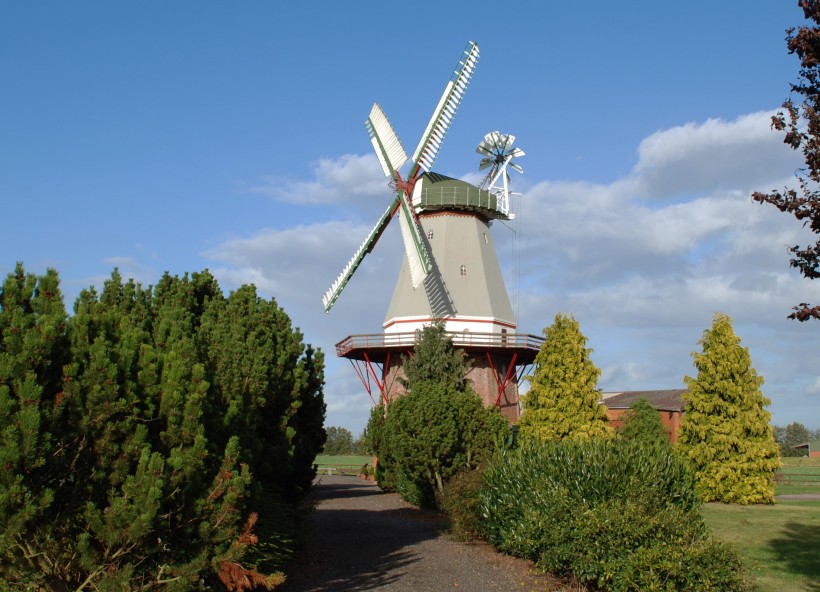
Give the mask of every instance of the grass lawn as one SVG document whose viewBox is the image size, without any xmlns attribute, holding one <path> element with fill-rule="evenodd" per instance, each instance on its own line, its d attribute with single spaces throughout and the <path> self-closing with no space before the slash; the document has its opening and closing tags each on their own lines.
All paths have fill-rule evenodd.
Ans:
<svg viewBox="0 0 820 592">
<path fill-rule="evenodd" d="M 783 458 L 782 477 L 776 487 L 776 491 L 777 495 L 799 493 L 816 493 L 820 494 L 820 458 Z"/>
<path fill-rule="evenodd" d="M 705 505 L 701 513 L 717 539 L 735 543 L 745 559 L 750 576 L 760 591 L 793 592 L 820 592 L 820 501 L 790 501 L 780 501 L 772 506 L 740 506 L 715 503 Z"/>
<path fill-rule="evenodd" d="M 315 462 L 319 468 L 320 474 L 323 468 L 334 467 L 340 467 L 350 471 L 351 467 L 357 470 L 364 465 L 368 465 L 368 467 L 372 467 L 373 457 L 370 455 L 342 455 L 338 456 L 324 455 L 317 455 Z"/>
</svg>

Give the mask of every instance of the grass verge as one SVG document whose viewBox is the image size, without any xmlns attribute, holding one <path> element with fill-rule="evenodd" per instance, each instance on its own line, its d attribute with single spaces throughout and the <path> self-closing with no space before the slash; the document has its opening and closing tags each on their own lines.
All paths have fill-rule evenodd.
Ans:
<svg viewBox="0 0 820 592">
<path fill-rule="evenodd" d="M 744 559 L 752 580 L 759 591 L 796 592 L 820 592 L 820 501 L 796 501 L 788 500 L 769 506 L 742 506 L 714 503 L 705 505 L 701 512 L 716 538 L 736 544 Z"/>
</svg>

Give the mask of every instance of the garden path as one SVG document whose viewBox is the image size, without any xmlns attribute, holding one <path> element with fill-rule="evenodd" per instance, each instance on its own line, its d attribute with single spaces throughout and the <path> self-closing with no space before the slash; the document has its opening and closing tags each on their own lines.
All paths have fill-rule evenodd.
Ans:
<svg viewBox="0 0 820 592">
<path fill-rule="evenodd" d="M 422 511 L 404 502 L 398 495 L 385 493 L 376 485 L 354 477 L 320 476 L 311 495 L 317 506 L 309 518 L 309 534 L 306 547 L 287 571 L 289 580 L 278 590 L 284 592 L 351 591 L 378 590 L 388 592 L 463 590 L 478 591 L 507 591 L 556 590 L 556 583 L 545 576 L 534 574 L 530 562 L 498 554 L 486 544 L 469 544 L 452 541 L 442 530 L 446 524 L 439 515 Z"/>
</svg>

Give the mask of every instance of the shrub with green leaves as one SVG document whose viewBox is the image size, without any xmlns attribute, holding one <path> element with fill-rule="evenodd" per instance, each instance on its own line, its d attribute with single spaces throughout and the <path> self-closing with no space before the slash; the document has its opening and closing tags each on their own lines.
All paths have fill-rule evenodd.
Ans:
<svg viewBox="0 0 820 592">
<path fill-rule="evenodd" d="M 529 445 L 500 454 L 487 468 L 479 495 L 483 533 L 494 546 L 505 552 L 531 559 L 544 569 L 560 575 L 572 575 L 582 582 L 607 590 L 674 590 L 695 589 L 742 590 L 743 583 L 738 561 L 731 551 L 712 541 L 697 511 L 699 502 L 694 490 L 694 478 L 687 466 L 666 446 L 617 439 L 580 441 Z M 677 558 L 674 564 L 659 564 L 645 573 L 636 566 L 647 567 L 643 556 L 652 556 L 652 550 L 674 548 Z M 733 559 L 704 572 L 700 567 L 706 547 L 720 550 L 713 555 Z M 690 587 L 665 587 L 672 582 L 690 582 Z M 641 587 L 633 583 L 642 577 Z"/>
<path fill-rule="evenodd" d="M 438 507 L 450 517 L 452 534 L 459 540 L 472 540 L 478 538 L 481 532 L 481 516 L 479 500 L 479 494 L 483 481 L 483 474 L 487 464 L 483 464 L 473 469 L 463 469 L 451 477 L 445 484 L 443 491 L 438 494 L 437 499 Z"/>
<path fill-rule="evenodd" d="M 461 469 L 470 469 L 487 460 L 493 452 L 495 439 L 509 429 L 506 421 L 495 408 L 485 409 L 477 394 L 470 389 L 465 391 L 435 383 L 429 382 L 416 385 L 410 392 L 391 403 L 384 427 L 385 439 L 397 481 L 397 490 L 411 503 L 426 506 L 434 505 L 436 492 L 442 492 L 445 481 Z"/>
<path fill-rule="evenodd" d="M 372 410 L 364 438 L 370 449 L 378 458 L 377 479 L 382 489 L 398 491 L 407 502 L 422 506 L 435 506 L 437 495 L 443 491 L 445 481 L 460 470 L 475 468 L 493 453 L 496 441 L 509 432 L 509 425 L 496 408 L 484 408 L 480 398 L 468 385 L 464 377 L 469 368 L 462 351 L 455 349 L 440 320 L 423 328 L 412 357 L 404 360 L 407 393 L 386 405 L 381 404 Z"/>
</svg>

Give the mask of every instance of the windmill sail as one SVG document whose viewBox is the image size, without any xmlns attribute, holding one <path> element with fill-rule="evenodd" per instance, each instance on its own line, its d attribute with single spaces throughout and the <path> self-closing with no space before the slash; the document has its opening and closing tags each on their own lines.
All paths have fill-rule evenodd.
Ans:
<svg viewBox="0 0 820 592">
<path fill-rule="evenodd" d="M 401 168 L 408 158 L 406 153 L 389 121 L 378 104 L 374 103 L 369 116 L 365 123 L 367 131 L 385 175 L 389 177 L 395 177 L 397 171 Z"/>
<path fill-rule="evenodd" d="M 396 209 L 399 204 L 400 196 L 396 195 L 395 199 L 391 203 L 382 215 L 374 228 L 370 232 L 365 240 L 356 251 L 353 256 L 337 278 L 323 296 L 323 302 L 325 309 L 327 313 L 333 305 L 367 253 L 369 253 L 379 238 L 386 228 Z"/>
<path fill-rule="evenodd" d="M 414 178 L 420 167 L 429 172 L 434 162 L 441 144 L 469 83 L 479 56 L 479 50 L 477 44 L 469 42 L 464 51 L 464 56 L 459 62 L 450 80 L 447 84 L 440 100 L 412 157 L 413 168 L 407 178 Z"/>
<path fill-rule="evenodd" d="M 409 204 L 409 197 L 402 193 L 399 218 L 401 231 L 409 266 L 413 287 L 417 288 L 423 281 L 432 268 L 429 255 L 414 215 Z"/>
<path fill-rule="evenodd" d="M 413 287 L 417 288 L 432 270 L 432 262 L 413 207 L 410 203 L 412 190 L 421 168 L 430 169 L 471 78 L 479 56 L 478 46 L 470 41 L 450 79 L 413 156 L 412 167 L 404 181 L 398 171 L 407 161 L 408 157 L 388 119 L 378 104 L 374 103 L 365 125 L 384 174 L 392 179 L 391 184 L 396 190 L 395 197 L 376 225 L 323 297 L 325 312 L 329 311 L 362 261 L 365 255 L 371 251 L 393 216 L 399 211 L 400 226 Z"/>
</svg>

